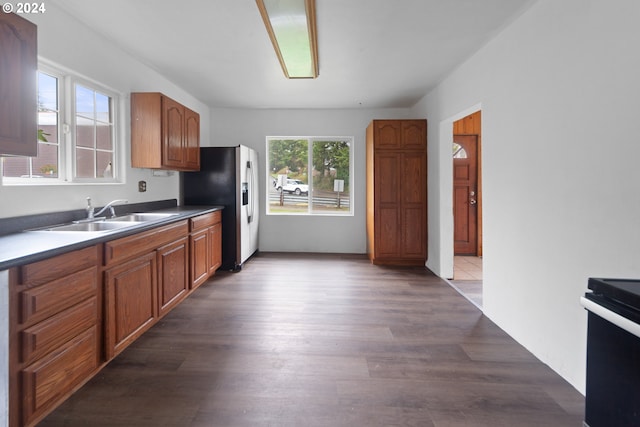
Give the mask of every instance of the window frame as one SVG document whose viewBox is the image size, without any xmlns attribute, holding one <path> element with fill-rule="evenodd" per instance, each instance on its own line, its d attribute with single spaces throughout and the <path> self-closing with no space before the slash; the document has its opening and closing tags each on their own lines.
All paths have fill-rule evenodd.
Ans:
<svg viewBox="0 0 640 427">
<path fill-rule="evenodd" d="M 70 168 L 67 172 L 71 175 L 71 181 L 75 183 L 110 183 L 119 182 L 118 178 L 119 160 L 118 162 L 119 148 L 117 142 L 117 132 L 119 95 L 115 92 L 103 86 L 89 80 L 76 76 L 68 76 L 69 81 L 68 88 L 71 93 L 69 105 L 70 135 L 71 140 L 69 150 L 69 156 L 71 159 Z M 111 143 L 112 149 L 112 157 L 111 178 L 89 178 L 77 177 L 77 158 L 76 154 L 77 146 L 76 134 L 77 122 L 77 111 L 76 94 L 78 85 L 107 96 L 110 100 L 110 106 L 112 121 Z M 92 150 L 94 154 L 100 150 L 95 146 Z"/>
<path fill-rule="evenodd" d="M 266 136 L 265 140 L 266 154 L 265 158 L 266 184 L 265 199 L 266 197 L 266 215 L 281 216 L 305 216 L 316 217 L 320 216 L 341 217 L 351 217 L 355 216 L 355 205 L 354 200 L 355 178 L 354 174 L 355 164 L 355 136 L 301 136 L 289 135 L 287 136 Z M 271 212 L 270 201 L 270 193 L 273 187 L 271 183 L 272 177 L 270 171 L 270 143 L 277 140 L 307 140 L 307 172 L 307 184 L 309 190 L 307 194 L 307 212 Z M 325 211 L 314 211 L 312 199 L 313 195 L 313 162 L 313 148 L 314 142 L 321 142 L 324 141 L 344 141 L 348 143 L 349 149 L 349 212 Z"/>
<path fill-rule="evenodd" d="M 37 72 L 49 75 L 57 79 L 58 97 L 58 178 L 26 177 L 6 177 L 0 169 L 0 185 L 7 186 L 39 186 L 92 184 L 90 185 L 122 184 L 124 180 L 123 168 L 122 145 L 120 131 L 123 121 L 121 115 L 121 103 L 124 96 L 119 92 L 71 70 L 39 57 Z M 112 126 L 111 137 L 112 157 L 111 178 L 102 177 L 84 178 L 76 176 L 76 88 L 77 84 L 106 96 L 110 99 L 110 105 Z M 28 160 L 33 164 L 33 157 Z M 93 151 L 95 157 L 96 146 Z"/>
</svg>

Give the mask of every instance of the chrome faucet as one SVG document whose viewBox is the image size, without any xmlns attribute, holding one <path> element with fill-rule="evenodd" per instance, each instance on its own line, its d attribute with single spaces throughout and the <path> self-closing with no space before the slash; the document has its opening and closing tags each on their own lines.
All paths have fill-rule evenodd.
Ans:
<svg viewBox="0 0 640 427">
<path fill-rule="evenodd" d="M 115 216 L 115 211 L 112 205 L 116 203 L 128 203 L 128 200 L 124 199 L 117 199 L 110 202 L 97 212 L 94 212 L 94 209 L 91 203 L 91 198 L 87 196 L 87 205 L 86 209 L 87 215 L 87 219 L 94 219 L 108 209 L 112 218 Z"/>
</svg>

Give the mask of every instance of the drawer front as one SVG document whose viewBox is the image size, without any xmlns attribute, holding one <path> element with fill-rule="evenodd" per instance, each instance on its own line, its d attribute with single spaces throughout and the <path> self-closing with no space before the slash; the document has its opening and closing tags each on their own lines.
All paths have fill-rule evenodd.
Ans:
<svg viewBox="0 0 640 427">
<path fill-rule="evenodd" d="M 198 216 L 190 219 L 190 230 L 193 231 L 208 227 L 216 223 L 221 222 L 221 211 L 216 211 L 207 214 Z"/>
<path fill-rule="evenodd" d="M 98 307 L 97 298 L 93 297 L 54 316 L 48 319 L 22 331 L 22 361 L 28 364 L 35 360 L 44 356 L 79 334 L 91 327 L 96 325 L 98 316 Z"/>
<path fill-rule="evenodd" d="M 24 424 L 28 424 L 39 416 L 45 413 L 54 406 L 92 373 L 98 367 L 97 348 L 98 340 L 97 325 L 88 330 L 67 343 L 57 351 L 24 369 L 22 373 L 24 402 L 23 413 Z"/>
<path fill-rule="evenodd" d="M 20 293 L 19 299 L 21 308 L 20 317 L 21 323 L 27 325 L 43 320 L 76 304 L 92 296 L 96 296 L 98 291 L 97 276 L 97 268 L 93 266 L 82 271 L 50 282 L 43 286 L 27 289 Z"/>
<path fill-rule="evenodd" d="M 138 255 L 154 250 L 163 245 L 188 235 L 188 221 L 184 220 L 178 222 L 137 234 L 105 243 L 105 265 L 110 266 L 123 261 L 133 258 Z"/>
<path fill-rule="evenodd" d="M 47 282 L 97 264 L 98 257 L 96 245 L 84 249 L 72 252 L 45 260 L 20 267 L 20 284 L 26 285 L 30 287 L 39 285 Z"/>
</svg>

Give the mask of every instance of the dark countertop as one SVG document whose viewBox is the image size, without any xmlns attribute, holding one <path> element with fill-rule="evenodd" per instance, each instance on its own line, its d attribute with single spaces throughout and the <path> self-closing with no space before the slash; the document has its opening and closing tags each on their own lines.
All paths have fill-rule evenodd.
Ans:
<svg viewBox="0 0 640 427">
<path fill-rule="evenodd" d="M 41 260 L 75 250 L 138 233 L 147 230 L 196 216 L 223 209 L 223 206 L 176 206 L 167 208 L 152 210 L 137 210 L 142 212 L 173 213 L 177 214 L 166 218 L 136 224 L 129 227 L 114 230 L 94 232 L 62 231 L 24 231 L 0 236 L 0 271 L 13 267 Z"/>
</svg>

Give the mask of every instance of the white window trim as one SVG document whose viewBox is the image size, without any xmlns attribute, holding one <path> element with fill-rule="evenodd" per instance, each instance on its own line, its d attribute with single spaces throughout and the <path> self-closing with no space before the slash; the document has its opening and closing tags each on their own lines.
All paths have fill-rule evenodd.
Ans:
<svg viewBox="0 0 640 427">
<path fill-rule="evenodd" d="M 59 85 L 58 94 L 58 108 L 61 113 L 59 117 L 58 135 L 59 147 L 59 174 L 57 178 L 30 178 L 4 177 L 1 172 L 2 162 L 0 162 L 0 185 L 9 186 L 106 185 L 120 185 L 125 183 L 125 155 L 124 137 L 121 133 L 125 126 L 124 109 L 125 95 L 120 92 L 94 80 L 39 56 L 38 61 L 38 70 L 56 77 Z M 109 96 L 111 100 L 111 107 L 113 111 L 113 128 L 112 135 L 113 153 L 112 178 L 74 178 L 75 170 L 75 133 L 73 132 L 75 124 L 75 84 L 80 84 Z"/>
<path fill-rule="evenodd" d="M 266 215 L 271 216 L 299 216 L 318 217 L 322 216 L 339 217 L 353 217 L 355 214 L 355 205 L 354 201 L 355 197 L 355 177 L 354 173 L 355 167 L 355 136 L 299 136 L 293 135 L 279 136 L 275 136 L 268 136 L 265 138 L 266 152 L 265 159 L 266 183 L 265 199 L 266 197 Z M 308 183 L 309 191 L 308 196 L 309 202 L 307 212 L 302 213 L 284 212 L 270 212 L 269 186 L 271 181 L 269 158 L 269 148 L 270 140 L 308 140 L 308 170 L 312 172 L 313 164 L 312 166 L 313 141 L 338 141 L 343 140 L 349 142 L 349 154 L 350 158 L 349 165 L 349 173 L 350 187 L 349 198 L 350 210 L 348 213 L 326 212 L 313 212 L 311 200 L 313 189 L 313 179 L 308 179 Z"/>
<path fill-rule="evenodd" d="M 71 157 L 71 166 L 67 171 L 74 183 L 118 183 L 120 164 L 118 140 L 119 112 L 118 106 L 120 97 L 118 93 L 102 85 L 87 79 L 75 76 L 68 76 L 68 82 L 67 87 L 70 92 L 70 98 L 72 101 L 66 113 L 70 115 L 68 123 L 70 131 L 70 143 L 66 146 L 70 148 L 71 153 L 67 154 L 67 160 Z M 112 176 L 110 179 L 100 178 L 81 178 L 75 177 L 76 165 L 76 158 L 73 154 L 76 148 L 76 134 L 72 131 L 76 125 L 76 85 L 81 85 L 105 95 L 111 98 L 111 104 L 113 119 L 112 140 L 114 165 L 112 165 Z"/>
</svg>

